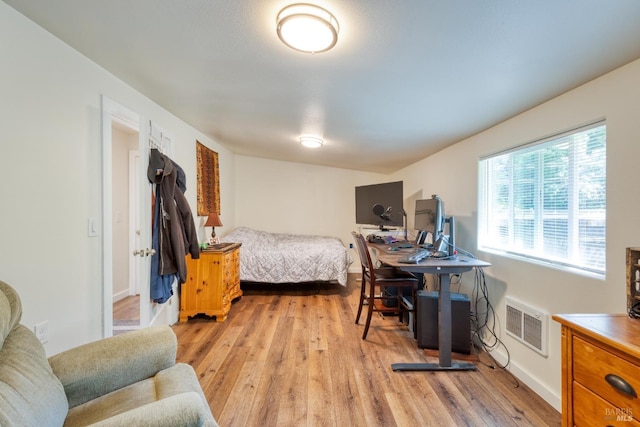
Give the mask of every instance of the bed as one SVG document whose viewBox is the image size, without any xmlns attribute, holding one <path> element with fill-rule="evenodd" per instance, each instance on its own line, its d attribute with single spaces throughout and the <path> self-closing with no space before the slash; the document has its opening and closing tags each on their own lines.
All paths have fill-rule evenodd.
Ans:
<svg viewBox="0 0 640 427">
<path fill-rule="evenodd" d="M 265 232 L 245 227 L 239 227 L 219 240 L 224 243 L 241 243 L 240 252 L 240 281 L 263 283 L 272 283 L 276 284 L 327 281 L 335 281 L 346 287 L 348 266 L 353 262 L 352 257 L 339 238 L 336 237 Z"/>
</svg>

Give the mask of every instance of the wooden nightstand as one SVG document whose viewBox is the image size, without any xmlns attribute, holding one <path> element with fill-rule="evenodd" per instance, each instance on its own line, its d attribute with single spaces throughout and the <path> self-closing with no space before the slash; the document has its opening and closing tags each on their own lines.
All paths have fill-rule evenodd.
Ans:
<svg viewBox="0 0 640 427">
<path fill-rule="evenodd" d="M 552 317 L 562 325 L 562 426 L 598 426 L 611 425 L 640 426 L 640 401 L 637 396 L 640 392 L 640 320 L 630 318 L 625 314 L 565 314 Z"/>
<path fill-rule="evenodd" d="M 187 264 L 188 272 L 186 282 L 181 285 L 180 298 L 180 322 L 187 321 L 189 317 L 198 314 L 203 314 L 216 317 L 217 322 L 224 322 L 230 310 L 232 301 L 242 296 L 242 291 L 240 287 L 240 243 L 221 243 L 200 252 L 200 259 L 194 260 L 187 254 Z"/>
</svg>

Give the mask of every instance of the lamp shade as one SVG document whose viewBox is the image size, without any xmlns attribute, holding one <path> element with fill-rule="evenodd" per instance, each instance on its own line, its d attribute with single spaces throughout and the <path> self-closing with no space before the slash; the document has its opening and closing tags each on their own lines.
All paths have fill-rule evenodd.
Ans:
<svg viewBox="0 0 640 427">
<path fill-rule="evenodd" d="M 218 214 L 216 213 L 210 213 L 208 216 L 207 221 L 206 219 L 205 227 L 211 226 L 212 227 L 223 226 L 223 225 Z"/>
</svg>

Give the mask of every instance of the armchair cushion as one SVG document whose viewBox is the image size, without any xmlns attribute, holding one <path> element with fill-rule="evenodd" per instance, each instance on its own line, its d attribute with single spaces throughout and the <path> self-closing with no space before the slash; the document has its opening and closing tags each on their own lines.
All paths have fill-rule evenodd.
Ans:
<svg viewBox="0 0 640 427">
<path fill-rule="evenodd" d="M 151 378 L 138 382 L 82 404 L 71 409 L 64 424 L 65 427 L 93 425 L 108 426 L 134 425 L 139 426 L 145 425 L 152 426 L 213 426 L 213 419 L 205 416 L 210 414 L 209 408 L 193 370 L 188 364 L 176 364 Z"/>
<path fill-rule="evenodd" d="M 187 426 L 206 426 L 213 425 L 206 419 L 202 419 L 203 409 L 198 397 L 193 393 L 187 393 L 173 396 L 151 404 L 136 408 L 124 413 L 117 415 L 92 425 L 96 427 L 118 427 L 129 425 L 140 427 L 164 427 Z"/>
</svg>

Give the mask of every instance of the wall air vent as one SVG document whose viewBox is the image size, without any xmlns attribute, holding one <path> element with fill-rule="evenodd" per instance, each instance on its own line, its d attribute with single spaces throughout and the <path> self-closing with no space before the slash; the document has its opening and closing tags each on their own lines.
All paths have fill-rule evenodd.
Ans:
<svg viewBox="0 0 640 427">
<path fill-rule="evenodd" d="M 506 296 L 506 332 L 510 335 L 537 352 L 544 356 L 548 356 L 548 314 L 516 301 Z"/>
</svg>

